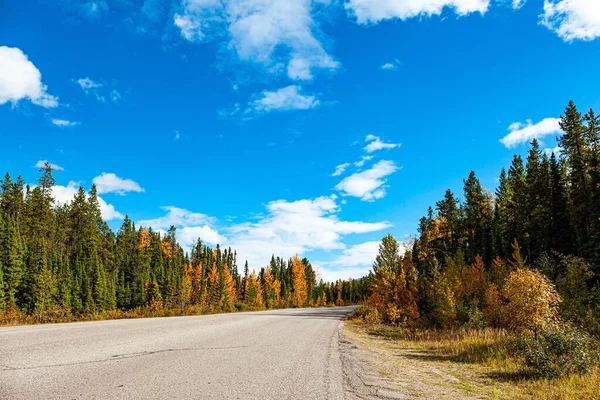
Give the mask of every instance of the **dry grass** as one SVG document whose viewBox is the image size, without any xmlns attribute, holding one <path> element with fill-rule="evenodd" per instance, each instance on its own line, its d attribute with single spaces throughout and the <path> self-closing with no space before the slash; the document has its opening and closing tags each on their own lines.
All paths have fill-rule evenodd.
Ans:
<svg viewBox="0 0 600 400">
<path fill-rule="evenodd" d="M 557 399 L 590 400 L 600 399 L 600 372 L 597 368 L 590 376 L 575 375 L 549 380 L 534 378 L 524 365 L 524 360 L 515 353 L 514 336 L 505 330 L 489 329 L 481 329 L 467 330 L 463 329 L 445 330 L 413 330 L 385 327 L 369 327 L 352 324 L 357 328 L 366 330 L 370 335 L 385 339 L 389 343 L 388 350 L 393 351 L 399 348 L 416 351 L 421 355 L 415 358 L 414 362 L 430 363 L 438 368 L 442 367 L 460 378 L 465 384 L 465 391 L 485 398 L 528 399 Z"/>
</svg>

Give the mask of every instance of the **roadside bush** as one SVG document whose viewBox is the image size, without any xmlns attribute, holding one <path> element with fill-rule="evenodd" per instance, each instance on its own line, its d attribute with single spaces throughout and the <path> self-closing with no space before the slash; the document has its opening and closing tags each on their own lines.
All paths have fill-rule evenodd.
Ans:
<svg viewBox="0 0 600 400">
<path fill-rule="evenodd" d="M 573 374 L 589 375 L 599 360 L 598 344 L 584 332 L 570 325 L 558 326 L 543 331 L 537 337 L 529 336 L 523 336 L 516 340 L 516 349 L 524 354 L 526 366 L 538 377 L 550 379 Z"/>
<path fill-rule="evenodd" d="M 372 325 L 382 324 L 382 317 L 377 308 L 370 306 L 363 306 L 356 308 L 353 312 L 349 317 L 352 320 L 358 319 L 363 321 L 365 324 Z"/>
<path fill-rule="evenodd" d="M 561 299 L 554 286 L 540 271 L 527 268 L 520 268 L 510 273 L 507 278 L 501 294 L 505 302 L 502 306 L 501 314 L 508 327 L 520 332 L 527 331 L 537 333 L 551 328 L 558 320 L 558 309 Z"/>
</svg>

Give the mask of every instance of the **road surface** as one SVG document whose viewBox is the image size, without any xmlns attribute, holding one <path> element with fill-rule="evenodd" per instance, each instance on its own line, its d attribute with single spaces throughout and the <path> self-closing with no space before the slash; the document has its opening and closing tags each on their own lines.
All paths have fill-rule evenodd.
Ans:
<svg viewBox="0 0 600 400">
<path fill-rule="evenodd" d="M 353 307 L 294 309 L 201 316 L 104 321 L 0 328 L 0 399 L 124 399 L 171 399 L 175 398 L 216 399 L 338 399 L 344 398 L 343 375 L 338 344 L 339 327 L 343 318 L 352 311 Z"/>
</svg>

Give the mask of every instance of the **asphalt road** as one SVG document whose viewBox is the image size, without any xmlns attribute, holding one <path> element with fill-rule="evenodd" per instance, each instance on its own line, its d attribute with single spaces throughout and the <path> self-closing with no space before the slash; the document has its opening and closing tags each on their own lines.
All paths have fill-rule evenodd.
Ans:
<svg viewBox="0 0 600 400">
<path fill-rule="evenodd" d="M 354 307 L 276 310 L 272 311 L 201 316 L 89 322 L 0 328 L 0 399 L 124 399 L 170 399 L 177 398 L 210 399 L 339 399 L 344 398 L 343 375 L 338 344 L 340 322 Z"/>
</svg>

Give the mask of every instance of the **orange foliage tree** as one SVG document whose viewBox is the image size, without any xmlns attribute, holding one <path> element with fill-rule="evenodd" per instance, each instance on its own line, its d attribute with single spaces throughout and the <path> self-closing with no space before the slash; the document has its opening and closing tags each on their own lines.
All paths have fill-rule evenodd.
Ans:
<svg viewBox="0 0 600 400">
<path fill-rule="evenodd" d="M 307 302 L 307 285 L 305 267 L 299 257 L 297 253 L 296 255 L 292 260 L 292 268 L 293 290 L 293 307 L 304 307 Z"/>
</svg>

